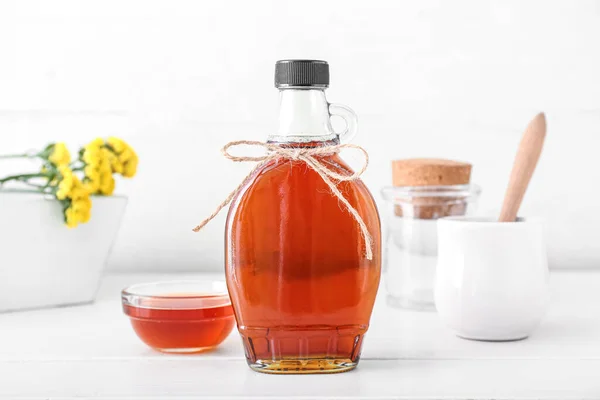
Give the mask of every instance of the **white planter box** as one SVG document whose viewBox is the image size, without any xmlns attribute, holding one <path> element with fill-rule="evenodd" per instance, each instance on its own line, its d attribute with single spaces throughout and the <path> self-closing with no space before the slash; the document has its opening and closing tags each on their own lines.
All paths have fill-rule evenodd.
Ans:
<svg viewBox="0 0 600 400">
<path fill-rule="evenodd" d="M 0 312 L 45 307 L 79 304 L 93 301 L 113 243 L 120 225 L 127 202 L 126 197 L 93 197 L 92 217 L 89 222 L 72 229 L 67 228 L 63 221 L 62 208 L 58 202 L 36 193 L 0 191 Z"/>
</svg>

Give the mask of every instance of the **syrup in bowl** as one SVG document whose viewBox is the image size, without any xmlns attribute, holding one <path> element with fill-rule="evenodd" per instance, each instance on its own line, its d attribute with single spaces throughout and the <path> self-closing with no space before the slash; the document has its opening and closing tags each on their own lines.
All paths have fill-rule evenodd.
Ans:
<svg viewBox="0 0 600 400">
<path fill-rule="evenodd" d="M 123 290 L 122 295 L 123 311 L 130 319 L 133 328 L 139 338 L 147 345 L 159 351 L 169 353 L 196 353 L 210 350 L 221 344 L 231 332 L 236 323 L 225 283 L 221 281 L 166 281 L 134 285 Z"/>
</svg>

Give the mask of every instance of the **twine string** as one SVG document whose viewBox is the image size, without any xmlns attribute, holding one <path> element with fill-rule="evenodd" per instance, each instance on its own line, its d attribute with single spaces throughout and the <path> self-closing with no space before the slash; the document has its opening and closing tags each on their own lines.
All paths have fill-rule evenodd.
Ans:
<svg viewBox="0 0 600 400">
<path fill-rule="evenodd" d="M 366 259 L 373 260 L 372 238 L 364 221 L 357 211 L 343 195 L 334 181 L 341 182 L 358 180 L 368 166 L 369 156 L 365 149 L 357 145 L 351 144 L 343 144 L 311 148 L 285 147 L 275 144 L 256 141 L 233 141 L 225 145 L 221 151 L 226 158 L 235 162 L 254 162 L 258 163 L 243 180 L 216 209 L 214 212 L 192 230 L 196 233 L 217 216 L 220 211 L 228 205 L 242 189 L 250 178 L 264 165 L 270 161 L 279 158 L 289 159 L 295 161 L 299 160 L 304 162 L 320 176 L 331 191 L 341 202 L 359 225 L 366 249 Z M 330 168 L 315 157 L 335 154 L 343 149 L 357 149 L 364 155 L 364 163 L 358 171 L 350 174 L 341 174 Z M 260 147 L 267 150 L 267 154 L 260 156 L 236 156 L 229 153 L 230 148 L 242 145 Z"/>
</svg>

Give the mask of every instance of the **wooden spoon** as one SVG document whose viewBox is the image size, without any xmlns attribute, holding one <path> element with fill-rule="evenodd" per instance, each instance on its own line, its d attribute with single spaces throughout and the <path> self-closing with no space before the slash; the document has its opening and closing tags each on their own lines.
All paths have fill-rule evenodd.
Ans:
<svg viewBox="0 0 600 400">
<path fill-rule="evenodd" d="M 544 113 L 538 113 L 527 127 L 523 135 L 517 154 L 510 177 L 508 187 L 506 191 L 499 219 L 500 222 L 514 222 L 525 193 L 536 166 L 541 153 L 546 133 L 546 121 Z"/>
</svg>

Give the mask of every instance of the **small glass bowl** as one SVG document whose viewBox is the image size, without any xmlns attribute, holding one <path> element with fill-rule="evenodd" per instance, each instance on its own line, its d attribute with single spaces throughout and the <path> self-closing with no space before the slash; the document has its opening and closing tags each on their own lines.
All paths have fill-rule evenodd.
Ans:
<svg viewBox="0 0 600 400">
<path fill-rule="evenodd" d="M 169 353 L 197 353 L 211 349 L 219 345 L 231 332 L 236 322 L 225 282 L 221 281 L 167 281 L 134 285 L 122 290 L 123 312 L 130 317 L 131 323 L 138 337 L 147 345 L 159 351 Z"/>
</svg>

